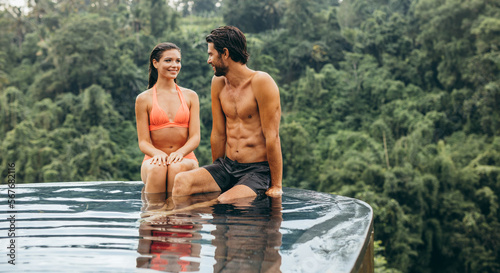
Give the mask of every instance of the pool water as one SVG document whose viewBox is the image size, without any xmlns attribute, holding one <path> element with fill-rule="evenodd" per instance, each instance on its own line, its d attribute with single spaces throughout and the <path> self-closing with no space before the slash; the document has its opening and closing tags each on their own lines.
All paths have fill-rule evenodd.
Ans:
<svg viewBox="0 0 500 273">
<path fill-rule="evenodd" d="M 8 208 L 6 198 L 2 200 L 0 233 L 2 253 L 0 263 L 0 270 L 12 272 L 257 272 L 355 272 L 365 251 L 372 228 L 373 211 L 367 204 L 355 199 L 311 191 L 285 188 L 283 197 L 278 199 L 261 196 L 251 200 L 242 200 L 236 204 L 218 204 L 212 201 L 218 195 L 213 193 L 170 199 L 166 204 L 164 196 L 141 194 L 142 182 L 70 182 L 64 183 L 18 184 L 15 189 L 15 209 Z M 9 224 L 8 217 L 15 214 L 15 265 L 8 264 Z M 1 185 L 2 197 L 7 196 L 7 186 Z"/>
</svg>

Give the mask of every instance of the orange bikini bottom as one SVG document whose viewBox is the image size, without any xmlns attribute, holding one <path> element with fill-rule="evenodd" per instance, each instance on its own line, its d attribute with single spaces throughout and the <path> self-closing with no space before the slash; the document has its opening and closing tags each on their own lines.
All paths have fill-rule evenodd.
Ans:
<svg viewBox="0 0 500 273">
<path fill-rule="evenodd" d="M 192 152 L 188 154 L 183 158 L 195 160 L 197 163 L 198 161 L 194 153 L 195 152 Z M 146 160 L 153 158 L 147 155 L 146 154 L 143 160 L 143 162 Z"/>
</svg>

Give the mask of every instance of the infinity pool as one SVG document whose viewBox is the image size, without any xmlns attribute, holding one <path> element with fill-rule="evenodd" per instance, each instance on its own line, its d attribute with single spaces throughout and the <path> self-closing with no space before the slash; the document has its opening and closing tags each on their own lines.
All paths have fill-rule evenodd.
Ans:
<svg viewBox="0 0 500 273">
<path fill-rule="evenodd" d="M 0 259 L 1 272 L 216 272 L 357 272 L 367 249 L 372 227 L 373 211 L 367 204 L 355 199 L 311 191 L 285 188 L 283 198 L 275 199 L 264 196 L 230 205 L 211 202 L 218 194 L 205 194 L 173 199 L 163 205 L 161 196 L 141 194 L 142 182 L 70 182 L 64 183 L 19 184 L 15 188 L 15 208 L 7 207 L 7 187 L 2 185 L 0 234 L 3 252 Z M 9 222 L 8 217 L 15 216 L 15 265 L 9 264 Z"/>
</svg>

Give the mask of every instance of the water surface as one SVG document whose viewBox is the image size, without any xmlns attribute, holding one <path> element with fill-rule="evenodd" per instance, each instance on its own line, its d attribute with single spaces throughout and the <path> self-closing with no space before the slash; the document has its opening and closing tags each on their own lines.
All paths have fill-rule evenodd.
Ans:
<svg viewBox="0 0 500 273">
<path fill-rule="evenodd" d="M 22 184 L 16 186 L 16 265 L 7 264 L 8 258 L 4 253 L 0 261 L 0 271 L 19 272 L 253 272 L 351 272 L 364 248 L 371 228 L 372 209 L 360 200 L 311 191 L 285 188 L 283 198 L 275 199 L 264 196 L 234 204 L 216 204 L 211 202 L 218 194 L 205 194 L 172 200 L 165 204 L 157 203 L 161 196 L 141 196 L 142 182 L 70 182 L 64 183 Z M 9 223 L 6 219 L 15 211 L 8 208 L 4 197 L 1 209 L 0 235 L 2 242 L 1 248 L 6 252 Z M 7 187 L 1 185 L 2 197 L 6 195 Z"/>
</svg>

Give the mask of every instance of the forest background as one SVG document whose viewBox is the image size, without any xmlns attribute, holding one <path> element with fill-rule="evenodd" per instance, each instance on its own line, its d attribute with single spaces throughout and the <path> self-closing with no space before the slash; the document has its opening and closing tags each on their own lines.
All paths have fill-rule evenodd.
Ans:
<svg viewBox="0 0 500 273">
<path fill-rule="evenodd" d="M 5 178 L 9 163 L 15 162 L 17 183 L 61 181 L 140 180 L 140 166 L 143 156 L 138 148 L 134 112 L 135 97 L 147 87 L 148 56 L 155 44 L 165 41 L 174 42 L 182 48 L 183 66 L 179 78 L 179 85 L 195 90 L 200 96 L 202 141 L 196 152 L 201 165 L 211 162 L 209 141 L 211 128 L 210 83 L 213 73 L 207 59 L 205 37 L 211 29 L 226 24 L 235 25 L 247 34 L 250 57 L 249 68 L 269 72 L 279 84 L 283 114 L 280 131 L 284 162 L 284 186 L 316 190 L 358 198 L 369 203 L 375 211 L 375 236 L 377 241 L 376 272 L 498 272 L 500 268 L 500 234 L 498 197 L 500 189 L 500 2 L 495 0 L 265 0 L 255 1 L 221 0 L 176 1 L 88 0 L 34 0 L 21 9 L 2 3 L 0 7 L 0 172 Z"/>
</svg>

